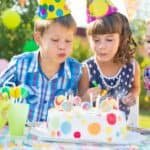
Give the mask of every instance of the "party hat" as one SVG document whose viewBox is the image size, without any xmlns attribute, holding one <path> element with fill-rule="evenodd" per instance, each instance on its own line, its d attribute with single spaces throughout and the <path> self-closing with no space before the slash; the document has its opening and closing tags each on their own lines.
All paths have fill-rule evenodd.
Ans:
<svg viewBox="0 0 150 150">
<path fill-rule="evenodd" d="M 38 1 L 39 5 L 37 10 L 37 14 L 40 19 L 48 19 L 46 20 L 51 19 L 49 20 L 57 18 L 70 14 L 70 11 L 67 6 L 65 0 L 40 0 Z"/>
<path fill-rule="evenodd" d="M 117 12 L 118 11 L 117 9 L 110 0 L 87 0 L 87 22 L 89 23 L 95 20 L 104 16 L 107 16 Z"/>
</svg>

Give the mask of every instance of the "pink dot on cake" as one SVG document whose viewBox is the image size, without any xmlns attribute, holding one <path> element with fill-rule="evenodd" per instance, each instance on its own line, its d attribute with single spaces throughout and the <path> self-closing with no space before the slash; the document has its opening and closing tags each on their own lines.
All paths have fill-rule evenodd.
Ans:
<svg viewBox="0 0 150 150">
<path fill-rule="evenodd" d="M 108 113 L 110 114 L 107 114 L 107 120 L 110 125 L 114 125 L 116 122 L 116 115 L 112 113 Z"/>
<path fill-rule="evenodd" d="M 81 137 L 81 133 L 79 131 L 75 131 L 74 134 L 74 138 L 79 139 Z"/>
</svg>

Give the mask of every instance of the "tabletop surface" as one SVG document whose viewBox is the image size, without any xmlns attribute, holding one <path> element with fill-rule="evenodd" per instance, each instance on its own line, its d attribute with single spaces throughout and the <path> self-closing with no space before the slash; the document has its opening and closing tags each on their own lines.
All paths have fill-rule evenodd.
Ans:
<svg viewBox="0 0 150 150">
<path fill-rule="evenodd" d="M 8 130 L 8 127 L 6 127 L 0 130 L 0 150 L 5 150 L 9 149 L 16 150 L 16 148 L 19 150 L 27 150 L 25 149 L 32 150 L 41 150 L 50 149 L 65 150 L 63 149 L 82 150 L 89 150 L 106 149 L 107 147 L 107 150 L 111 149 L 124 149 L 122 150 L 130 149 L 132 150 L 132 148 L 135 149 L 150 149 L 150 133 L 148 129 L 147 131 L 141 130 L 142 135 L 141 133 L 140 135 L 140 129 L 132 129 L 132 132 L 137 133 L 138 133 L 136 137 L 136 134 L 133 137 L 137 140 L 130 140 L 129 138 L 130 142 L 129 143 L 124 141 L 121 143 L 104 143 L 98 142 L 100 143 L 80 142 L 71 142 L 52 140 L 42 140 L 38 134 L 33 134 L 35 133 L 31 131 L 33 130 L 36 131 L 35 128 L 37 127 L 28 127 L 27 126 L 25 135 L 22 137 L 10 137 Z M 131 137 L 130 137 L 131 139 L 133 138 Z M 140 138 L 142 139 L 137 139 Z"/>
</svg>

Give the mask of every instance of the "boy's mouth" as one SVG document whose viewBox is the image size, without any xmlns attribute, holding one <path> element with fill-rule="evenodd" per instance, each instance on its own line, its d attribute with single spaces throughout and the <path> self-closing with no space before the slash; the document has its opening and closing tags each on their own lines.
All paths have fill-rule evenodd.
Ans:
<svg viewBox="0 0 150 150">
<path fill-rule="evenodd" d="M 60 57 L 65 57 L 67 55 L 65 53 L 61 53 L 56 56 Z"/>
</svg>

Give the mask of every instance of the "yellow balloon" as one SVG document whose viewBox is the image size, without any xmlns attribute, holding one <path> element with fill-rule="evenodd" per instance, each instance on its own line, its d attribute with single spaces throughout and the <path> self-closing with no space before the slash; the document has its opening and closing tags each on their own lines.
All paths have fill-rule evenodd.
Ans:
<svg viewBox="0 0 150 150">
<path fill-rule="evenodd" d="M 18 27 L 20 25 L 21 21 L 20 15 L 15 11 L 10 9 L 5 10 L 2 14 L 2 21 L 5 26 L 9 29 L 14 29 Z"/>
</svg>

